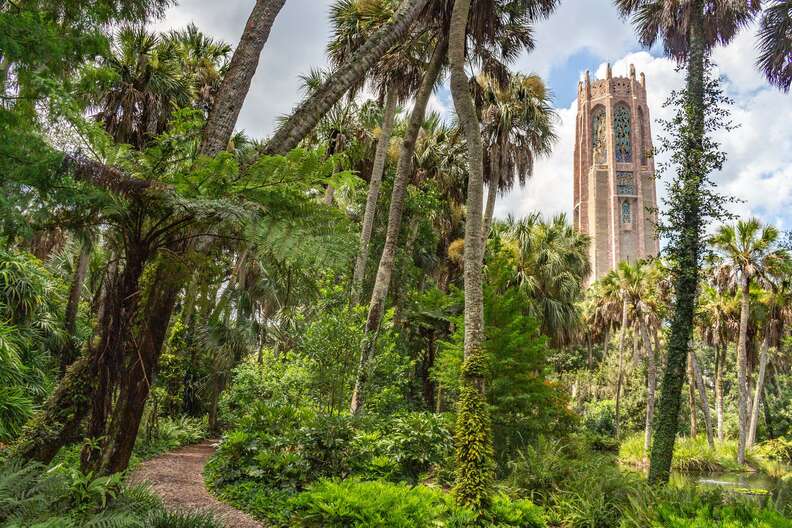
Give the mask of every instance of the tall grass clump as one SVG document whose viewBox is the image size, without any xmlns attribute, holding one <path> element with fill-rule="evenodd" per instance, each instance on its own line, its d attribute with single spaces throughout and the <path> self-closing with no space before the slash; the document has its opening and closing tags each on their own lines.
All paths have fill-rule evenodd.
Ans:
<svg viewBox="0 0 792 528">
<path fill-rule="evenodd" d="M 679 437 L 675 443 L 672 468 L 677 471 L 694 473 L 699 472 L 738 471 L 747 469 L 737 464 L 736 460 L 737 452 L 737 443 L 732 440 L 726 440 L 722 442 L 716 442 L 714 449 L 710 448 L 705 435 L 699 435 L 695 437 Z M 643 450 L 643 433 L 629 436 L 622 443 L 619 450 L 619 461 L 624 464 L 637 467 L 644 467 L 648 461 Z M 755 459 L 749 457 L 748 462 L 750 466 L 755 467 L 756 463 Z"/>
</svg>

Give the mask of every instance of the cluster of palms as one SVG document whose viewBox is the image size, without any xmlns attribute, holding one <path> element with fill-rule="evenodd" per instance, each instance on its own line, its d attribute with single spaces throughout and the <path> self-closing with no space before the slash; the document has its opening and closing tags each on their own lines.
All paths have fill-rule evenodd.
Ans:
<svg viewBox="0 0 792 528">
<path fill-rule="evenodd" d="M 708 367 L 700 366 L 701 347 L 691 346 L 688 357 L 688 379 L 690 391 L 691 434 L 695 436 L 697 407 L 703 415 L 709 444 L 714 446 L 714 437 L 723 442 L 725 436 L 724 415 L 724 368 L 729 362 L 735 364 L 738 383 L 732 390 L 738 416 L 738 463 L 744 463 L 746 451 L 755 441 L 770 359 L 788 333 L 790 310 L 789 280 L 792 275 L 792 256 L 780 243 L 778 230 L 771 226 L 764 226 L 755 218 L 720 227 L 708 241 L 711 252 L 698 298 L 696 343 L 714 350 L 714 364 Z M 657 366 L 667 331 L 666 322 L 672 308 L 668 270 L 661 260 L 656 260 L 634 263 L 622 262 L 619 267 L 591 285 L 582 307 L 585 333 L 587 339 L 602 340 L 605 355 L 613 332 L 618 331 L 618 370 L 615 391 L 617 437 L 619 433 L 626 336 L 630 331 L 641 340 L 647 371 L 645 439 L 644 448 L 648 454 L 653 433 Z M 788 364 L 788 358 L 774 355 L 780 367 Z M 710 401 L 716 416 L 716 424 L 711 418 Z M 714 391 L 714 399 L 708 398 L 708 391 Z"/>
</svg>

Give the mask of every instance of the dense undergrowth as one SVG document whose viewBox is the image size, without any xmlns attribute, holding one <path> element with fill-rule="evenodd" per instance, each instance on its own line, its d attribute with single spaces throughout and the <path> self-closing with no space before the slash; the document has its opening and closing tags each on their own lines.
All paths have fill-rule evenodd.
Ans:
<svg viewBox="0 0 792 528">
<path fill-rule="evenodd" d="M 238 370 L 241 394 L 232 386 L 228 398 L 245 405 L 234 407 L 229 419 L 230 428 L 205 472 L 207 485 L 217 496 L 272 526 L 338 527 L 401 526 L 503 526 L 582 528 L 689 526 L 700 528 L 750 526 L 766 528 L 792 527 L 788 505 L 756 502 L 740 495 L 703 491 L 689 486 L 673 485 L 663 489 L 651 489 L 640 474 L 622 469 L 612 443 L 591 432 L 573 432 L 560 438 L 540 436 L 509 453 L 508 462 L 498 469 L 500 477 L 491 509 L 479 516 L 455 506 L 451 490 L 454 475 L 453 422 L 450 415 L 404 410 L 392 414 L 370 413 L 362 417 L 351 417 L 340 411 L 329 415 L 319 412 L 309 399 L 268 390 L 271 378 L 265 366 L 246 365 Z M 699 448 L 699 440 L 680 440 L 681 454 Z M 715 460 L 731 456 L 728 446 L 712 455 Z M 632 452 L 635 440 L 629 439 L 622 448 L 622 456 Z M 693 455 L 680 457 L 685 467 L 694 468 Z"/>
</svg>

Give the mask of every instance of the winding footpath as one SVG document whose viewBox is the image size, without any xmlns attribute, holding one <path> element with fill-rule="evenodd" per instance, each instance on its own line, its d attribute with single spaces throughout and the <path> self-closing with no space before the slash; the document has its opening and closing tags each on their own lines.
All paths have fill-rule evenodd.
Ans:
<svg viewBox="0 0 792 528">
<path fill-rule="evenodd" d="M 161 497 L 168 510 L 186 512 L 209 511 L 228 528 L 264 528 L 261 524 L 248 515 L 214 498 L 205 487 L 203 477 L 203 468 L 214 451 L 213 441 L 205 441 L 198 444 L 179 449 L 144 462 L 130 475 L 129 482 L 133 484 L 148 484 L 154 493 Z"/>
</svg>

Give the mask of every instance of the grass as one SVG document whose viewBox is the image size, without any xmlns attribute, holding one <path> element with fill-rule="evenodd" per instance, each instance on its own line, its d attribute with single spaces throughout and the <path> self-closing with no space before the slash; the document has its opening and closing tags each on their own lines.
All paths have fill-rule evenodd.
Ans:
<svg viewBox="0 0 792 528">
<path fill-rule="evenodd" d="M 709 448 L 705 434 L 694 437 L 681 437 L 676 440 L 672 468 L 681 472 L 691 472 L 745 471 L 760 467 L 758 458 L 750 453 L 747 457 L 747 466 L 741 466 L 736 462 L 737 454 L 737 442 L 733 440 L 726 440 L 722 442 L 716 442 L 714 449 Z M 644 438 L 643 432 L 629 437 L 622 442 L 619 451 L 619 459 L 621 463 L 635 467 L 644 467 L 648 460 L 643 451 Z"/>
</svg>

